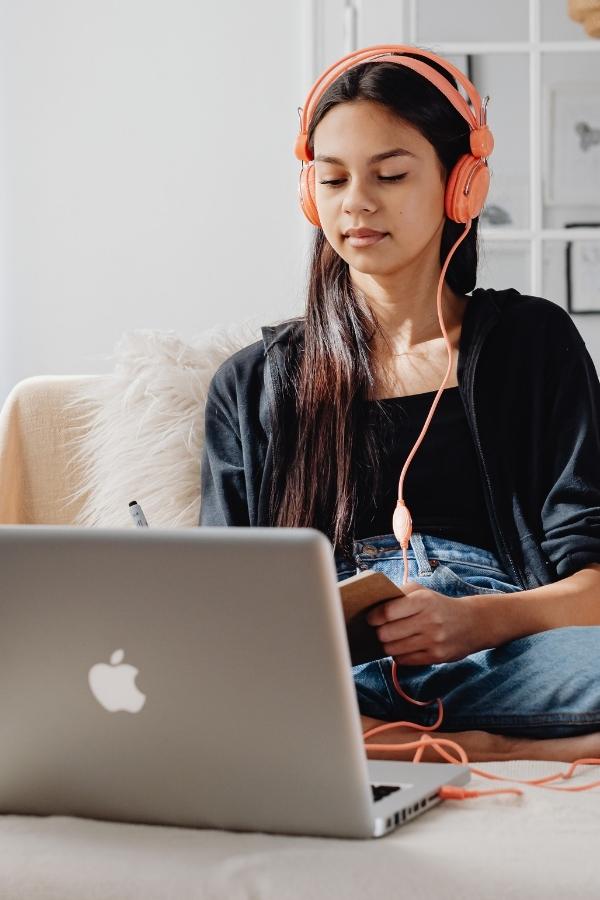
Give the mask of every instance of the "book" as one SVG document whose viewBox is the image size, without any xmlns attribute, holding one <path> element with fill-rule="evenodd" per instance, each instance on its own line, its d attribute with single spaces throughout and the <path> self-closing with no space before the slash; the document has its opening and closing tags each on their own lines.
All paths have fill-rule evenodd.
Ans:
<svg viewBox="0 0 600 900">
<path fill-rule="evenodd" d="M 375 628 L 365 621 L 369 611 L 380 603 L 393 598 L 405 596 L 401 588 L 380 571 L 365 570 L 338 583 L 341 597 L 352 663 L 353 666 L 379 659 L 387 656 L 379 639 Z"/>
</svg>

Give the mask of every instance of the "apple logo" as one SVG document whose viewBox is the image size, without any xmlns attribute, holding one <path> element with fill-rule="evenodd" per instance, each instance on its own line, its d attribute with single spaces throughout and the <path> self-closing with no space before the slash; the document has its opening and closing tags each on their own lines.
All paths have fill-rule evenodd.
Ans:
<svg viewBox="0 0 600 900">
<path fill-rule="evenodd" d="M 88 674 L 88 682 L 93 695 L 100 704 L 108 711 L 127 711 L 133 713 L 139 712 L 145 703 L 146 697 L 135 684 L 135 678 L 138 673 L 138 669 L 131 665 L 122 663 L 124 656 L 124 649 L 116 649 L 110 657 L 110 665 L 103 663 L 94 664 Z"/>
</svg>

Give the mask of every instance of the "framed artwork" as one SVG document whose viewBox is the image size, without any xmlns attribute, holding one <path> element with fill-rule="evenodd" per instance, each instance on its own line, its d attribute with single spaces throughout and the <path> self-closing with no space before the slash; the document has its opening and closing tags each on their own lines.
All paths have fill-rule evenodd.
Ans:
<svg viewBox="0 0 600 900">
<path fill-rule="evenodd" d="M 600 206 L 600 83 L 567 83 L 551 85 L 547 89 L 548 129 L 548 145 L 545 200 L 546 205 L 571 206 L 575 205 Z"/>
<path fill-rule="evenodd" d="M 566 223 L 565 228 L 578 227 L 599 227 L 599 235 L 597 240 L 590 240 L 568 241 L 566 247 L 567 310 L 571 313 L 578 314 L 600 314 L 600 222 L 579 222 L 577 223 Z"/>
</svg>

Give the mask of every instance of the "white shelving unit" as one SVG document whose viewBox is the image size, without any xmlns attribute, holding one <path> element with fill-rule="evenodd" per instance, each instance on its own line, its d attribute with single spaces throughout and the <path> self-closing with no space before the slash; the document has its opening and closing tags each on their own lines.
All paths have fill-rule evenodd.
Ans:
<svg viewBox="0 0 600 900">
<path fill-rule="evenodd" d="M 543 259 L 544 241 L 598 240 L 598 228 L 547 228 L 543 226 L 544 212 L 542 185 L 543 172 L 542 121 L 543 86 L 542 81 L 542 54 L 595 54 L 598 61 L 598 80 L 600 84 L 600 40 L 577 40 L 559 41 L 542 39 L 541 18 L 542 4 L 548 0 L 528 0 L 528 39 L 521 41 L 495 41 L 435 42 L 434 51 L 443 56 L 498 54 L 527 54 L 529 63 L 529 149 L 528 153 L 529 201 L 529 228 L 506 228 L 480 227 L 481 238 L 490 247 L 496 242 L 526 243 L 529 248 L 530 294 L 543 295 Z M 432 38 L 423 39 L 419 34 L 419 0 L 394 0 L 393 6 L 388 0 L 309 0 L 312 23 L 311 67 L 313 79 L 334 59 L 359 47 L 383 42 L 383 39 L 365 39 L 364 21 L 369 16 L 382 18 L 384 32 L 394 36 L 384 39 L 390 42 L 432 46 Z M 343 32 L 341 43 L 337 29 Z"/>
</svg>

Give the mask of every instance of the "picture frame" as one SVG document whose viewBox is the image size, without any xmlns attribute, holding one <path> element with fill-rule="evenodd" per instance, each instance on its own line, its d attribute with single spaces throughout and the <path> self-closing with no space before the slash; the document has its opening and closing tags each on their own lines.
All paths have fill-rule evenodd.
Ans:
<svg viewBox="0 0 600 900">
<path fill-rule="evenodd" d="M 591 82 L 550 84 L 546 89 L 548 149 L 545 183 L 545 204 L 549 206 L 600 206 L 600 84 Z"/>
<path fill-rule="evenodd" d="M 566 254 L 567 309 L 569 313 L 584 315 L 600 314 L 600 222 L 576 222 L 564 224 L 566 228 L 584 227 L 589 228 L 595 227 L 599 229 L 598 239 L 589 239 L 566 242 Z"/>
</svg>

